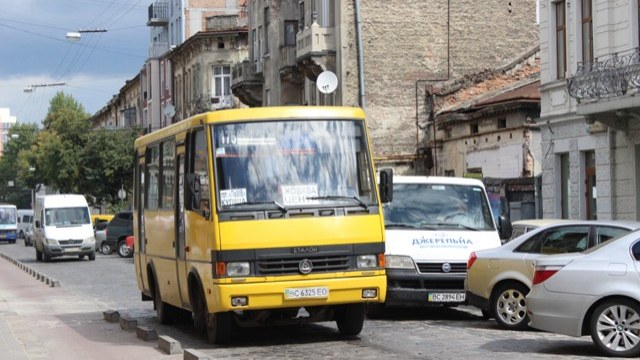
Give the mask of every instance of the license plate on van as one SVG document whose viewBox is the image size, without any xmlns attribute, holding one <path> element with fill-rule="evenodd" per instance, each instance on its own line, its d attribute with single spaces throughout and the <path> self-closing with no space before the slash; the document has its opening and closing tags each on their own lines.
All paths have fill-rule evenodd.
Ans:
<svg viewBox="0 0 640 360">
<path fill-rule="evenodd" d="M 464 302 L 466 299 L 466 294 L 463 292 L 440 292 L 436 293 L 428 293 L 428 302 Z"/>
</svg>

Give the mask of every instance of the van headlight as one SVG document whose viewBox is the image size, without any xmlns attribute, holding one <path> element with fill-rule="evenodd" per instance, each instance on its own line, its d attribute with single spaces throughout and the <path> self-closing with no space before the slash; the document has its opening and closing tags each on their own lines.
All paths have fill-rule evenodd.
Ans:
<svg viewBox="0 0 640 360">
<path fill-rule="evenodd" d="M 58 241 L 54 239 L 48 238 L 46 238 L 46 244 L 49 245 L 58 245 Z"/>
<path fill-rule="evenodd" d="M 408 256 L 386 255 L 385 258 L 386 268 L 401 269 L 415 269 L 415 265 L 412 258 Z"/>
<path fill-rule="evenodd" d="M 95 237 L 91 236 L 89 237 L 87 237 L 83 239 L 83 243 L 88 243 L 90 244 L 95 242 Z"/>
<path fill-rule="evenodd" d="M 356 267 L 359 269 L 367 269 L 376 268 L 377 266 L 377 260 L 376 255 L 358 255 L 356 261 Z"/>
</svg>

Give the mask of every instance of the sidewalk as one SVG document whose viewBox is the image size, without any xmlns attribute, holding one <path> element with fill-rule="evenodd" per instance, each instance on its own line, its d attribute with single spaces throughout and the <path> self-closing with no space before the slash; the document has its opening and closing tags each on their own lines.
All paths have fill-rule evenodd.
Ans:
<svg viewBox="0 0 640 360">
<path fill-rule="evenodd" d="M 43 359 L 77 360 L 84 359 L 183 359 L 182 355 L 168 355 L 157 348 L 157 341 L 146 342 L 137 338 L 135 330 L 122 330 L 118 323 L 105 322 L 103 312 L 106 310 L 92 300 L 76 295 L 62 287 L 51 287 L 33 277 L 5 259 L 0 258 L 0 331 L 0 360 Z"/>
</svg>

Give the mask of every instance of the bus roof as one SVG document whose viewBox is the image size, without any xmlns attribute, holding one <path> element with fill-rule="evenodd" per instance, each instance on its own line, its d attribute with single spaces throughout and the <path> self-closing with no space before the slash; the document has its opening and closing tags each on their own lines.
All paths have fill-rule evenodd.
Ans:
<svg viewBox="0 0 640 360">
<path fill-rule="evenodd" d="M 261 107 L 223 110 L 207 112 L 185 119 L 177 123 L 158 130 L 136 139 L 135 144 L 135 148 L 140 147 L 179 133 L 202 124 L 206 124 L 241 121 L 262 121 L 279 119 L 365 119 L 364 111 L 360 108 L 354 107 L 330 106 L 279 106 L 277 107 Z"/>
</svg>

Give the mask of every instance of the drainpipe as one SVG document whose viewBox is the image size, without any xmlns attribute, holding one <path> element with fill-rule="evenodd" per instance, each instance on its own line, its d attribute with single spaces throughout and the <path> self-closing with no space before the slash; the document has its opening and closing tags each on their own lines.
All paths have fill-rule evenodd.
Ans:
<svg viewBox="0 0 640 360">
<path fill-rule="evenodd" d="M 358 55 L 358 66 L 359 88 L 359 96 L 360 100 L 359 103 L 360 107 L 365 108 L 365 89 L 363 69 L 363 48 L 362 39 L 361 22 L 360 13 L 359 0 L 354 0 L 354 8 L 356 20 L 357 47 Z"/>
</svg>

